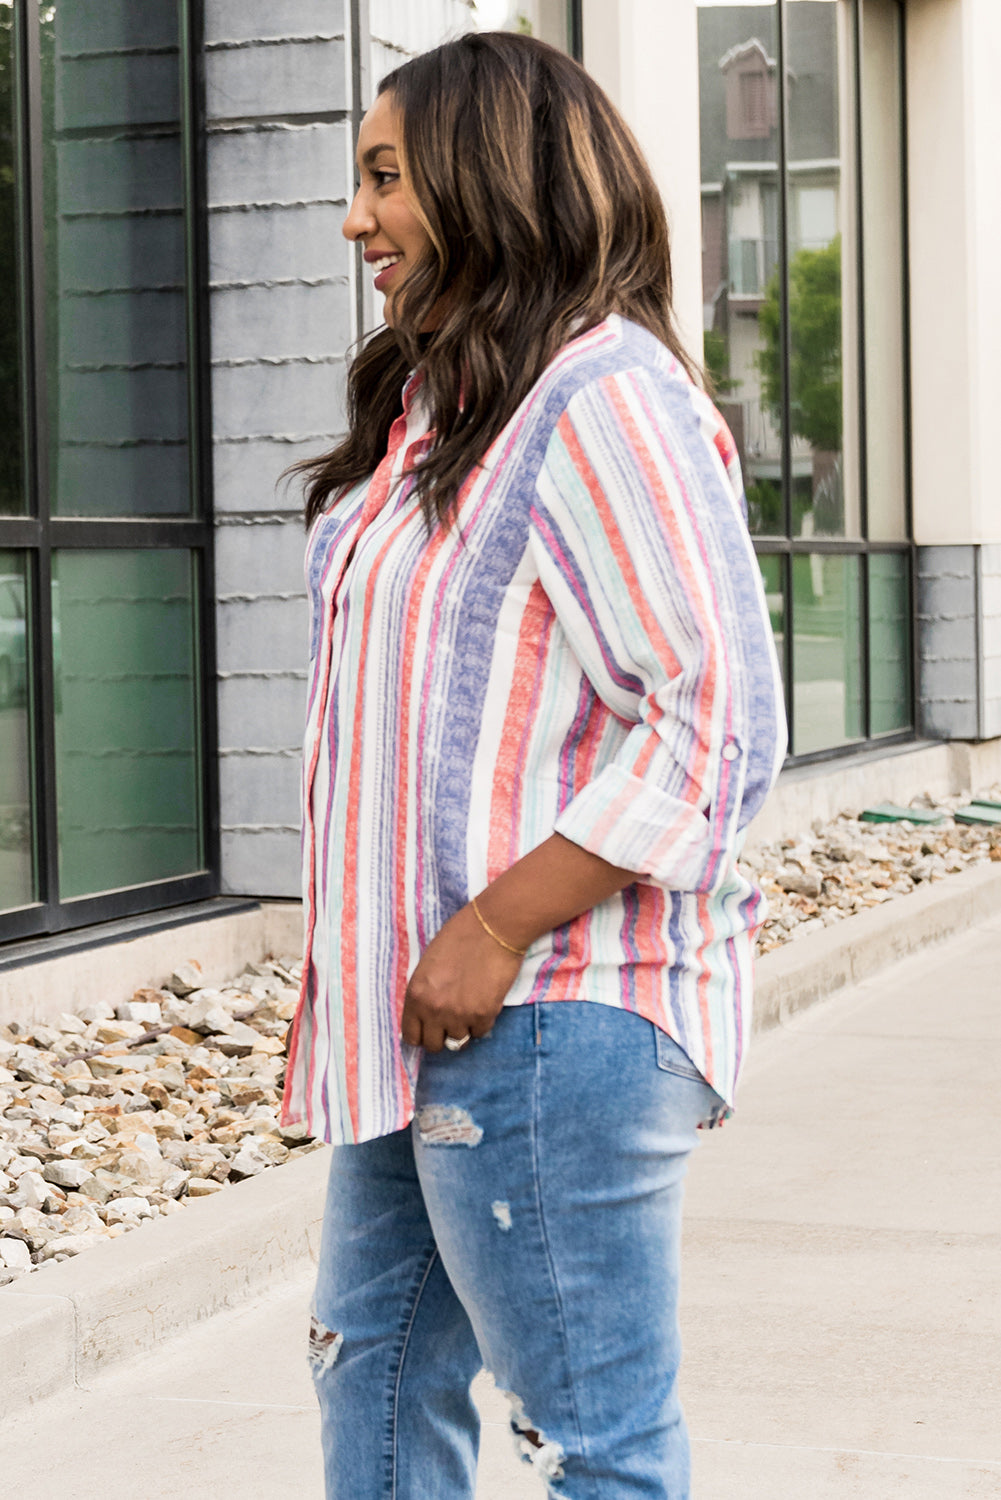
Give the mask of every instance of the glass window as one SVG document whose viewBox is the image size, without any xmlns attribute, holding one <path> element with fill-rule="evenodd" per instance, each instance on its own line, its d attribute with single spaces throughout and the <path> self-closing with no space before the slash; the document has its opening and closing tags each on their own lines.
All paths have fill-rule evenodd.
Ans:
<svg viewBox="0 0 1001 1500">
<path fill-rule="evenodd" d="M 703 264 L 704 360 L 719 406 L 735 438 L 743 469 L 751 531 L 758 535 L 782 535 L 785 530 L 782 487 L 779 242 L 778 20 L 777 5 L 702 4 L 698 12 L 700 93 Z"/>
<path fill-rule="evenodd" d="M 864 735 L 860 611 L 860 559 L 857 555 L 813 554 L 794 556 L 792 566 L 793 608 L 793 753 L 801 755 L 859 740 Z"/>
<path fill-rule="evenodd" d="M 772 629 L 780 666 L 784 676 L 785 670 L 785 599 L 783 558 L 779 555 L 759 554 L 758 559 Z"/>
<path fill-rule="evenodd" d="M 853 6 L 842 0 L 787 0 L 790 411 L 793 536 L 861 536 L 859 425 L 858 421 L 857 278 Z"/>
<path fill-rule="evenodd" d="M 869 557 L 869 651 L 871 734 L 876 736 L 897 732 L 908 727 L 912 721 L 909 560 L 906 553 L 875 553 Z"/>
<path fill-rule="evenodd" d="M 25 498 L 22 481 L 22 435 L 20 401 L 20 357 L 17 259 L 17 208 L 15 186 L 14 70 L 15 66 L 13 6 L 0 4 L 0 515 L 15 515 L 25 511 Z"/>
<path fill-rule="evenodd" d="M 863 232 L 864 242 L 867 497 L 868 535 L 875 540 L 904 540 L 907 535 L 905 444 L 905 355 L 903 267 L 903 178 L 904 162 L 900 9 L 895 0 L 864 0 L 861 11 L 862 25 L 861 111 Z"/>
<path fill-rule="evenodd" d="M 912 728 L 911 609 L 905 462 L 904 147 L 902 132 L 902 7 L 899 0 L 698 0 L 705 364 L 716 400 L 738 443 L 753 534 L 784 672 L 790 668 L 791 754 L 810 755 Z M 898 552 L 870 553 L 868 541 L 902 543 Z"/>
<path fill-rule="evenodd" d="M 39 9 L 42 76 L 48 306 L 50 482 L 53 514 L 82 516 L 181 514 L 189 509 L 188 430 L 184 222 L 177 5 L 105 0 L 100 4 L 42 2 Z"/>
<path fill-rule="evenodd" d="M 53 611 L 56 659 L 56 750 L 60 885 L 64 899 L 185 875 L 201 867 L 200 784 L 194 566 L 190 552 L 180 549 L 145 551 L 124 549 L 61 551 L 54 558 Z"/>
<path fill-rule="evenodd" d="M 477 30 L 514 30 L 538 37 L 565 50 L 570 50 L 569 21 L 570 7 L 566 0 L 473 0 L 474 23 Z"/>
<path fill-rule="evenodd" d="M 19 938 L 214 894 L 218 879 L 207 858 L 199 604 L 211 525 L 193 515 L 190 421 L 203 419 L 188 342 L 198 346 L 204 310 L 188 275 L 198 203 L 184 165 L 192 154 L 189 133 L 201 112 L 189 48 L 196 45 L 200 6 L 186 0 L 0 0 L 0 938 Z M 75 517 L 104 518 L 92 538 Z"/>
<path fill-rule="evenodd" d="M 31 783 L 31 761 L 29 648 L 27 631 L 28 597 L 25 554 L 0 550 L 0 910 L 26 905 L 36 898 Z"/>
</svg>

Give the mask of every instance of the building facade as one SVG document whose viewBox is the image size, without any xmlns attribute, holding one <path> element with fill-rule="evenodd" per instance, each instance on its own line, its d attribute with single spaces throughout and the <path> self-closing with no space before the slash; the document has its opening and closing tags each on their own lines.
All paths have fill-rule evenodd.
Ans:
<svg viewBox="0 0 1001 1500">
<path fill-rule="evenodd" d="M 506 26 L 539 34 L 579 56 L 624 110 L 651 162 L 671 214 L 678 313 L 688 347 L 704 365 L 740 448 L 754 536 L 785 676 L 793 764 L 879 754 L 921 738 L 982 741 L 1001 736 L 1001 521 L 992 444 L 1001 375 L 992 357 L 1001 319 L 992 285 L 1001 206 L 996 157 L 1001 10 L 992 0 L 569 0 L 101 0 L 7 0 L 0 10 L 0 520 L 0 944 L 46 943 L 59 933 L 226 896 L 296 898 L 299 888 L 299 759 L 305 674 L 301 493 L 281 476 L 293 461 L 331 446 L 341 424 L 346 356 L 380 314 L 358 253 L 339 234 L 352 189 L 354 132 L 378 79 L 408 56 L 468 27 Z"/>
</svg>

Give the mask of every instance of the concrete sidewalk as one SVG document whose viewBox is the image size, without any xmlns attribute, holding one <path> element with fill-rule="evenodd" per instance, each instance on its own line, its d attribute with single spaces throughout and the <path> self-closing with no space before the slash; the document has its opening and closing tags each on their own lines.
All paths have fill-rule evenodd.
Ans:
<svg viewBox="0 0 1001 1500">
<path fill-rule="evenodd" d="M 1001 1500 L 1001 982 L 1001 916 L 814 1007 L 758 1041 L 744 1083 L 738 1120 L 706 1138 L 690 1174 L 684 1287 L 685 1398 L 693 1440 L 697 1500 Z M 51 1398 L 9 1420 L 0 1429 L 0 1467 L 4 1490 L 52 1500 L 133 1500 L 136 1495 L 194 1500 L 229 1492 L 250 1500 L 287 1496 L 321 1500 L 317 1421 L 302 1354 L 309 1286 L 306 1279 L 202 1324 L 132 1366 L 120 1366 L 89 1389 Z M 483 1384 L 484 1437 L 478 1500 L 538 1500 L 542 1491 L 513 1458 L 505 1425 L 506 1406 Z"/>
</svg>

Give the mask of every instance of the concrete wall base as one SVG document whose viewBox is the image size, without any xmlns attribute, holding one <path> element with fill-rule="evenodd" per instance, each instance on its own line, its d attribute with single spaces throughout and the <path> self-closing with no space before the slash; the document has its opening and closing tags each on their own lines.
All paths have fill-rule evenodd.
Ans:
<svg viewBox="0 0 1001 1500">
<path fill-rule="evenodd" d="M 28 1024 L 50 1020 L 62 1011 L 73 1011 L 102 1000 L 114 1006 L 128 999 L 138 987 L 163 985 L 180 962 L 195 959 L 201 964 L 207 986 L 238 976 L 245 964 L 269 956 L 300 954 L 302 950 L 302 908 L 300 902 L 266 902 L 251 910 L 144 933 L 116 943 L 60 954 L 0 973 L 0 1024 L 12 1021 Z"/>
<path fill-rule="evenodd" d="M 815 820 L 828 821 L 843 812 L 855 814 L 875 803 L 886 800 L 905 804 L 923 792 L 934 798 L 981 790 L 1001 781 L 1001 738 L 978 743 L 925 741 L 876 752 L 869 751 L 837 761 L 784 770 L 766 806 L 748 830 L 747 849 L 806 832 Z"/>
</svg>

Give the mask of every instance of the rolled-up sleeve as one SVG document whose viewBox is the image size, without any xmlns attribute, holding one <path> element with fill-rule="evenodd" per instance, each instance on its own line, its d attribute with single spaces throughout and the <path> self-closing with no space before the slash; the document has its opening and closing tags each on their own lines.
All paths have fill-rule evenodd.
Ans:
<svg viewBox="0 0 1001 1500">
<path fill-rule="evenodd" d="M 759 571 L 735 490 L 717 440 L 724 429 L 707 398 L 682 379 L 643 368 L 594 379 L 572 397 L 554 426 L 538 476 L 531 534 L 539 576 L 571 648 L 595 691 L 621 724 L 622 734 L 614 754 L 563 808 L 555 831 L 608 861 L 678 890 L 710 894 L 721 885 L 736 854 L 740 832 L 758 811 L 780 768 L 786 742 L 781 683 Z"/>
</svg>

